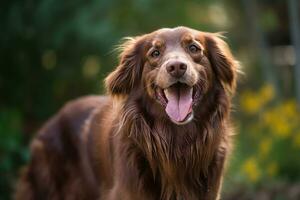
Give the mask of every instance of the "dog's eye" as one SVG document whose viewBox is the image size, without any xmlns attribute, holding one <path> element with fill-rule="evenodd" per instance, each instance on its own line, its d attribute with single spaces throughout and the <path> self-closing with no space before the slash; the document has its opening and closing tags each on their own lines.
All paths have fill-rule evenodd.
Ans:
<svg viewBox="0 0 300 200">
<path fill-rule="evenodd" d="M 156 50 L 154 50 L 151 54 L 151 56 L 154 58 L 158 58 L 156 57 L 160 56 L 160 51 Z"/>
<path fill-rule="evenodd" d="M 200 50 L 196 45 L 192 44 L 188 47 L 188 48 L 191 53 L 196 53 Z"/>
</svg>

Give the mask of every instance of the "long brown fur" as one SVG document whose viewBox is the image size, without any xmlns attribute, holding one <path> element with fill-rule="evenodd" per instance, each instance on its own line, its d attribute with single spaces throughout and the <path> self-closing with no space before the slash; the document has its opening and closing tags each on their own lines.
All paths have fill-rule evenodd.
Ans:
<svg viewBox="0 0 300 200">
<path fill-rule="evenodd" d="M 120 60 L 120 64 L 105 80 L 108 96 L 97 96 L 85 97 L 68 103 L 61 111 L 45 124 L 31 144 L 32 157 L 30 162 L 23 172 L 19 182 L 15 196 L 16 200 L 43 199 L 67 199 L 132 200 L 215 200 L 220 198 L 220 191 L 225 162 L 231 150 L 231 136 L 233 132 L 230 122 L 231 96 L 235 89 L 236 83 L 237 63 L 225 42 L 216 34 L 206 33 L 183 27 L 172 29 L 163 29 L 132 39 L 124 44 Z M 147 50 L 152 41 L 162 34 L 173 43 L 172 38 L 188 34 L 192 34 L 204 49 L 201 59 L 193 58 L 193 62 L 202 68 L 198 70 L 199 78 L 196 86 L 201 92 L 202 96 L 194 107 L 194 120 L 184 125 L 174 124 L 167 116 L 163 108 L 153 97 L 155 88 L 154 84 L 158 75 L 159 68 L 153 69 L 153 64 L 146 59 Z"/>
</svg>

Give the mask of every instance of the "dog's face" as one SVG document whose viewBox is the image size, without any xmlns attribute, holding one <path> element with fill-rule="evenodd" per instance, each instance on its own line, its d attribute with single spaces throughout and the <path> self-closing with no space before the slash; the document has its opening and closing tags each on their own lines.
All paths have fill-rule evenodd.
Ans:
<svg viewBox="0 0 300 200">
<path fill-rule="evenodd" d="M 236 62 L 233 58 L 225 42 L 216 34 L 200 32 L 186 27 L 180 27 L 172 29 L 160 29 L 152 33 L 131 39 L 124 43 L 120 64 L 115 71 L 110 74 L 105 81 L 109 92 L 113 95 L 119 94 L 126 95 L 134 94 L 137 88 L 144 90 L 148 97 L 156 101 L 159 105 L 163 107 L 166 113 L 171 120 L 178 125 L 190 122 L 193 118 L 193 108 L 201 103 L 202 98 L 211 89 L 213 84 L 220 84 L 225 90 L 234 88 L 235 84 L 236 68 Z"/>
<path fill-rule="evenodd" d="M 198 32 L 182 28 L 181 28 L 179 29 L 162 29 L 155 32 L 146 49 L 146 52 L 143 76 L 144 83 L 147 87 L 148 94 L 155 99 L 164 107 L 167 114 L 174 123 L 179 124 L 188 123 L 193 117 L 193 106 L 198 102 L 201 95 L 203 93 L 207 90 L 211 77 L 211 69 L 207 58 L 204 53 L 204 47 L 201 42 L 201 38 L 196 37 Z"/>
</svg>

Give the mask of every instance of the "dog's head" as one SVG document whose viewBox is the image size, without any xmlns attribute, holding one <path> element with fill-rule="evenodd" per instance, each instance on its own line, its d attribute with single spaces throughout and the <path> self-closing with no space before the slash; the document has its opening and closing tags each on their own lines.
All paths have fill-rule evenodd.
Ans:
<svg viewBox="0 0 300 200">
<path fill-rule="evenodd" d="M 193 119 L 193 108 L 197 105 L 201 104 L 201 100 L 214 84 L 218 84 L 227 92 L 233 91 L 235 87 L 237 68 L 237 63 L 233 57 L 227 45 L 218 34 L 203 32 L 184 27 L 169 29 L 160 29 L 149 34 L 129 39 L 122 45 L 123 49 L 119 66 L 106 79 L 106 85 L 108 92 L 112 95 L 135 95 L 135 91 L 143 89 L 147 93 L 148 97 L 154 100 L 163 108 L 170 119 L 177 124 L 185 124 L 189 122 Z"/>
</svg>

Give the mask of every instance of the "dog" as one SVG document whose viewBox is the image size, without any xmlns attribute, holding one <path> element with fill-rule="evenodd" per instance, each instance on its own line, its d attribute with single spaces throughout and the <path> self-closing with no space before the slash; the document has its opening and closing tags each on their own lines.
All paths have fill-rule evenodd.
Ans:
<svg viewBox="0 0 300 200">
<path fill-rule="evenodd" d="M 41 199 L 63 199 L 72 200 L 76 199 L 121 200 L 213 200 L 219 199 L 226 161 L 231 151 L 233 130 L 230 118 L 231 99 L 235 91 L 239 65 L 221 34 L 204 32 L 185 27 L 160 29 L 148 34 L 126 39 L 121 46 L 120 64 L 104 79 L 108 95 L 83 97 L 68 103 L 41 128 L 31 145 L 31 160 L 23 172 L 16 189 L 15 200 Z"/>
</svg>

